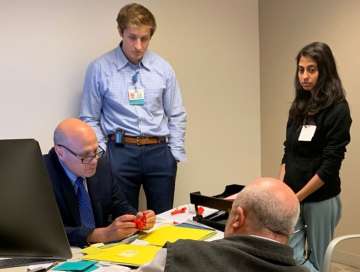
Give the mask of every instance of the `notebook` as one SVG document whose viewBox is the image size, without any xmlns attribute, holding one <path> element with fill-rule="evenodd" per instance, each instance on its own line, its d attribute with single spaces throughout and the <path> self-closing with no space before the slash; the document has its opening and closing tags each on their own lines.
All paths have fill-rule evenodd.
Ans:
<svg viewBox="0 0 360 272">
<path fill-rule="evenodd" d="M 179 239 L 205 240 L 215 234 L 216 231 L 209 229 L 200 229 L 191 227 L 180 227 L 171 225 L 169 226 L 162 226 L 146 234 L 139 235 L 138 239 L 146 241 L 149 245 L 141 245 L 117 243 L 106 245 L 93 245 L 82 250 L 82 253 L 87 254 L 82 258 L 85 260 L 90 260 L 112 262 L 124 265 L 133 266 L 140 266 L 153 260 L 158 251 L 168 242 L 174 242 Z"/>
</svg>

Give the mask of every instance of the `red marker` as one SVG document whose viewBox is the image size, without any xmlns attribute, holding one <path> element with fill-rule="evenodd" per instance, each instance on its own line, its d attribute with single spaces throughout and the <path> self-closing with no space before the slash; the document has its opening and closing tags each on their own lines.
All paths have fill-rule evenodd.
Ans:
<svg viewBox="0 0 360 272">
<path fill-rule="evenodd" d="M 188 208 L 184 207 L 179 209 L 173 209 L 175 210 L 171 211 L 171 215 L 177 215 L 175 214 L 185 213 L 187 209 Z"/>
</svg>

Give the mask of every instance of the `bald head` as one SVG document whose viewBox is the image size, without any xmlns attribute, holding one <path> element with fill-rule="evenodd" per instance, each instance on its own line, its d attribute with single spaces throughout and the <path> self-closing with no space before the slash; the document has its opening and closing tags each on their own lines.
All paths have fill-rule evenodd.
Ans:
<svg viewBox="0 0 360 272">
<path fill-rule="evenodd" d="M 283 182 L 273 178 L 263 177 L 255 180 L 247 185 L 238 195 L 233 204 L 232 211 L 232 215 L 236 215 L 238 212 L 242 212 L 245 218 L 244 225 L 245 228 L 238 230 L 243 231 L 246 229 L 247 234 L 258 234 L 265 233 L 272 234 L 275 236 L 280 236 L 287 237 L 292 233 L 299 215 L 299 203 L 298 199 L 292 190 Z"/>
<path fill-rule="evenodd" d="M 85 144 L 90 141 L 96 141 L 96 135 L 91 127 L 90 127 L 84 122 L 78 119 L 74 118 L 64 119 L 61 123 L 59 123 L 54 132 L 54 145 L 65 145 L 70 144 L 74 142 L 78 144 Z"/>
<path fill-rule="evenodd" d="M 59 123 L 54 132 L 54 141 L 55 151 L 60 161 L 71 171 L 77 176 L 88 177 L 94 175 L 96 171 L 97 161 L 96 157 L 98 146 L 96 134 L 92 128 L 84 122 L 75 118 L 69 118 Z M 94 158 L 88 163 L 83 163 L 84 158 Z"/>
</svg>

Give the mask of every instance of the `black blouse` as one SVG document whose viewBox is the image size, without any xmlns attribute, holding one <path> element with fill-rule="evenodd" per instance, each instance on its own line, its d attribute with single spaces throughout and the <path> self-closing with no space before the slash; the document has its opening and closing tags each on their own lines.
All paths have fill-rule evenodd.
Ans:
<svg viewBox="0 0 360 272">
<path fill-rule="evenodd" d="M 319 189 L 307 197 L 304 201 L 309 202 L 319 201 L 331 198 L 339 194 L 341 190 L 339 172 L 344 155 L 346 151 L 346 146 L 350 141 L 350 127 L 352 121 L 348 104 L 345 100 L 323 110 L 311 118 L 307 120 L 306 125 L 316 125 L 315 133 L 311 141 L 299 141 L 298 139 L 303 125 L 298 125 L 289 118 L 286 131 L 286 140 L 284 143 L 284 155 L 282 161 L 285 165 L 285 174 L 284 181 L 296 192 L 303 188 L 308 181 L 316 174 L 318 175 L 325 184 Z"/>
</svg>

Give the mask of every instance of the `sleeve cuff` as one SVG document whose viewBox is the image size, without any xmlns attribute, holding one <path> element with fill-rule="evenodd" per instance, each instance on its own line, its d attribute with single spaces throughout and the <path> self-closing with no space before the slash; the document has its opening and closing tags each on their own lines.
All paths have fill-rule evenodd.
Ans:
<svg viewBox="0 0 360 272">
<path fill-rule="evenodd" d="M 170 150 L 176 161 L 181 162 L 185 162 L 187 160 L 185 152 L 177 151 L 179 150 L 174 150 L 170 148 Z"/>
</svg>

